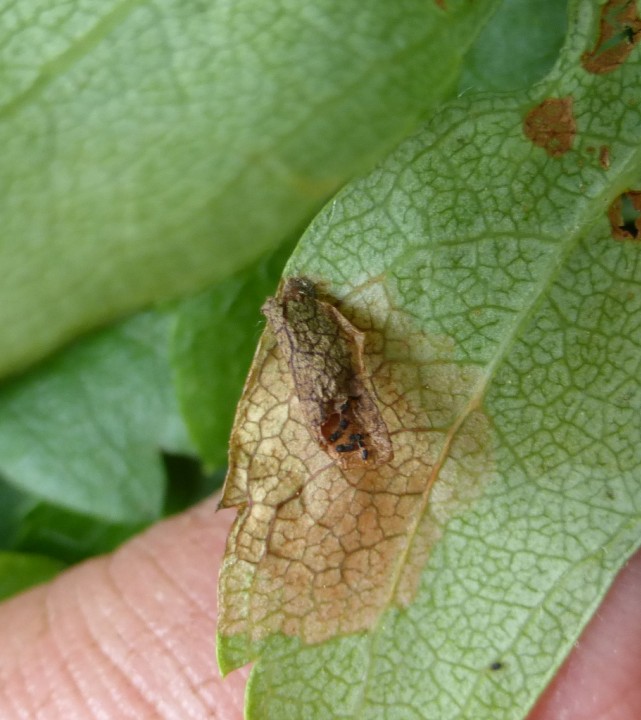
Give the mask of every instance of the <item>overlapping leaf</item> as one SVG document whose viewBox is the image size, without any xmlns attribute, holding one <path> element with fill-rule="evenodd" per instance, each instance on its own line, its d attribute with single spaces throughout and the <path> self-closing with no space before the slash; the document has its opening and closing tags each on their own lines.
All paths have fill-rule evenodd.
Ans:
<svg viewBox="0 0 641 720">
<path fill-rule="evenodd" d="M 0 470 L 13 485 L 38 499 L 44 499 L 66 508 L 116 522 L 139 522 L 158 518 L 164 506 L 165 476 L 159 450 L 188 451 L 190 447 L 173 392 L 168 354 L 169 338 L 174 319 L 170 313 L 147 313 L 81 341 L 60 356 L 16 380 L 7 382 L 0 391 Z"/>
<path fill-rule="evenodd" d="M 337 187 L 400 139 L 418 116 L 452 89 L 460 59 L 495 1 L 454 3 L 447 13 L 435 3 L 418 0 L 396 1 L 322 0 L 309 4 L 243 0 L 232 3 L 160 0 L 152 5 L 130 2 L 88 0 L 62 5 L 54 0 L 28 0 L 0 9 L 0 40 L 3 82 L 0 96 L 1 196 L 0 265 L 4 271 L 0 294 L 0 373 L 15 371 L 82 331 L 162 299 L 201 288 L 249 262 L 298 226 Z"/>
<path fill-rule="evenodd" d="M 246 473 L 222 581 L 222 627 L 218 651 L 224 670 L 259 657 L 249 690 L 250 718 L 522 718 L 569 648 L 625 558 L 638 546 L 641 527 L 641 245 L 613 238 L 606 209 L 624 189 L 641 183 L 641 114 L 639 110 L 639 47 L 611 72 L 594 75 L 581 65 L 582 54 L 596 46 L 600 18 L 592 2 L 571 4 L 571 30 L 558 67 L 528 95 L 467 97 L 451 105 L 370 175 L 346 189 L 307 232 L 285 273 L 316 281 L 346 317 L 367 334 L 366 363 L 394 444 L 394 460 L 378 473 L 339 471 L 301 423 L 288 367 L 267 335 L 259 351 L 239 410 L 240 440 L 250 450 L 233 472 Z M 268 462 L 251 453 L 250 444 L 269 438 L 282 444 Z M 411 499 L 407 512 L 398 513 L 405 498 Z"/>
</svg>

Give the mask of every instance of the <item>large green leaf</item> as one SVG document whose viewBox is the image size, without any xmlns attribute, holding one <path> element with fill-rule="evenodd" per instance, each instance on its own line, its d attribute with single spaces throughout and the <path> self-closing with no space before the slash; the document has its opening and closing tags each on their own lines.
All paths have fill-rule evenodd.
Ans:
<svg viewBox="0 0 641 720">
<path fill-rule="evenodd" d="M 163 507 L 165 478 L 160 452 L 161 448 L 176 452 L 189 451 L 190 446 L 174 397 L 168 356 L 169 338 L 174 322 L 172 313 L 157 312 L 140 315 L 118 326 L 78 341 L 75 346 L 18 379 L 6 382 L 0 391 L 0 470 L 13 485 L 31 496 L 49 501 L 62 507 L 116 522 L 137 522 L 159 518 Z"/>
<path fill-rule="evenodd" d="M 25 0 L 0 10 L 0 43 L 3 68 L 0 96 L 1 196 L 0 265 L 4 271 L 0 294 L 0 373 L 15 370 L 84 330 L 163 298 L 198 289 L 242 266 L 293 230 L 337 187 L 396 143 L 422 114 L 453 89 L 460 59 L 497 0 L 450 3 L 447 11 L 426 0 L 396 1 L 325 0 L 296 2 L 161 0 L 153 4 L 91 0 L 62 5 L 54 0 Z"/>
<path fill-rule="evenodd" d="M 641 244 L 614 239 L 606 209 L 624 189 L 641 185 L 641 58 L 638 46 L 618 67 L 597 75 L 582 66 L 583 53 L 594 49 L 599 29 L 598 8 L 589 0 L 570 4 L 570 32 L 557 67 L 528 94 L 467 96 L 455 101 L 369 175 L 347 187 L 311 226 L 286 269 L 286 275 L 307 276 L 368 336 L 369 369 L 395 445 L 395 459 L 376 474 L 349 475 L 340 492 L 324 484 L 320 473 L 296 486 L 292 472 L 278 477 L 292 492 L 250 476 L 242 523 L 234 530 L 222 582 L 219 660 L 224 671 L 255 659 L 248 692 L 249 718 L 272 718 L 422 718 L 492 720 L 523 718 L 575 641 L 623 563 L 641 541 Z M 272 420 L 252 406 L 254 429 Z M 241 551 L 259 558 L 254 564 L 241 558 Z M 270 493 L 279 496 L 274 508 L 267 507 Z M 290 582 L 269 569 L 281 567 Z M 616 42 L 631 43 L 623 31 Z"/>
</svg>

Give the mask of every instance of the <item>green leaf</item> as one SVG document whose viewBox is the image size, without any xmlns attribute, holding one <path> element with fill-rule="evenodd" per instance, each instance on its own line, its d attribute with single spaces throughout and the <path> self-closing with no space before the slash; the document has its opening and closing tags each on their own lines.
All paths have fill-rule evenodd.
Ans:
<svg viewBox="0 0 641 720">
<path fill-rule="evenodd" d="M 13 485 L 27 493 L 65 508 L 115 522 L 133 523 L 158 518 L 163 509 L 165 478 L 160 452 L 161 448 L 176 452 L 189 452 L 190 446 L 174 397 L 168 357 L 168 339 L 173 326 L 173 315 L 157 312 L 138 316 L 127 322 L 84 339 L 35 370 L 5 385 L 0 391 L 0 470 Z"/>
<path fill-rule="evenodd" d="M 11 546 L 13 550 L 26 553 L 46 555 L 71 564 L 95 555 L 110 552 L 132 536 L 142 531 L 149 523 L 111 523 L 91 515 L 74 512 L 50 503 L 33 501 L 33 507 L 21 517 L 19 527 Z"/>
<path fill-rule="evenodd" d="M 164 0 L 152 4 L 88 0 L 80 7 L 47 0 L 25 0 L 2 10 L 3 83 L 0 95 L 1 196 L 0 285 L 0 373 L 21 368 L 82 331 L 165 298 L 197 290 L 247 264 L 302 223 L 346 179 L 388 151 L 424 113 L 454 88 L 460 59 L 497 0 L 451 3 L 447 13 L 434 1 L 340 0 L 291 3 L 238 0 L 234 3 Z"/>
<path fill-rule="evenodd" d="M 64 569 L 65 564 L 48 557 L 18 553 L 0 552 L 0 599 L 4 599 L 37 584 L 48 581 Z"/>
<path fill-rule="evenodd" d="M 308 478 L 277 506 L 252 540 L 275 548 L 289 578 L 261 573 L 263 558 L 248 573 L 242 602 L 231 609 L 236 628 L 219 637 L 219 659 L 223 672 L 255 659 L 248 692 L 248 718 L 288 720 L 296 718 L 422 718 L 492 720 L 523 718 L 571 648 L 624 561 L 640 545 L 641 520 L 641 244 L 613 239 L 606 210 L 624 189 L 641 185 L 641 106 L 638 101 L 641 60 L 638 46 L 614 71 L 596 75 L 583 69 L 581 55 L 595 46 L 599 25 L 597 9 L 590 0 L 570 4 L 570 31 L 557 67 L 529 93 L 464 97 L 452 103 L 368 176 L 349 185 L 311 225 L 287 267 L 284 275 L 307 276 L 368 336 L 371 377 L 394 440 L 396 455 L 389 468 L 352 477 L 352 525 L 338 511 L 345 499 L 325 494 L 319 478 Z M 287 545 L 300 509 L 313 502 L 318 522 L 308 529 L 309 543 Z M 329 585 L 315 582 L 343 552 L 347 559 Z M 374 559 L 387 563 L 382 584 L 364 586 L 380 570 Z M 333 556 L 310 540 L 325 531 Z"/>
<path fill-rule="evenodd" d="M 167 489 L 163 514 L 170 515 L 181 512 L 198 502 L 210 496 L 222 486 L 225 474 L 225 467 L 220 467 L 213 470 L 204 468 L 200 458 L 179 454 L 173 454 L 163 453 L 163 459 L 167 475 Z"/>
<path fill-rule="evenodd" d="M 37 504 L 37 500 L 30 495 L 21 491 L 6 481 L 0 475 L 0 549 L 15 549 L 15 541 L 25 517 L 33 508 Z"/>
<path fill-rule="evenodd" d="M 176 389 L 182 412 L 193 440 L 203 460 L 215 468 L 226 465 L 228 443 L 236 403 L 242 389 L 263 320 L 259 310 L 265 298 L 274 291 L 284 265 L 291 252 L 293 243 L 289 241 L 276 250 L 269 253 L 243 271 L 214 286 L 209 290 L 181 303 L 177 312 L 177 321 L 172 346 L 172 362 L 175 372 Z"/>
</svg>

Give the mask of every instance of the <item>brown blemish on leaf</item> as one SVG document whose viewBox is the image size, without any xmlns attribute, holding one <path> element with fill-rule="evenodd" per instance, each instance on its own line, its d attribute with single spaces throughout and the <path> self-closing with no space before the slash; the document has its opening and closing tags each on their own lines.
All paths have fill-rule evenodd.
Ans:
<svg viewBox="0 0 641 720">
<path fill-rule="evenodd" d="M 589 72 L 597 74 L 603 74 L 616 70 L 627 58 L 641 37 L 641 18 L 639 17 L 636 0 L 609 0 L 602 7 L 598 37 L 594 49 L 583 54 L 581 59 L 583 67 Z"/>
<path fill-rule="evenodd" d="M 610 223 L 613 238 L 617 240 L 628 240 L 641 241 L 641 191 L 629 190 L 615 199 L 608 211 L 608 216 Z"/>
<path fill-rule="evenodd" d="M 230 467 L 225 486 L 223 504 L 240 508 L 229 538 L 219 585 L 219 632 L 224 636 L 244 636 L 251 644 L 277 632 L 299 636 L 306 643 L 319 642 L 338 634 L 370 629 L 387 607 L 408 604 L 415 594 L 427 558 L 447 519 L 469 505 L 480 493 L 491 468 L 488 459 L 488 423 L 469 392 L 478 382 L 477 371 L 443 358 L 452 357 L 452 343 L 417 331 L 413 321 L 391 307 L 381 285 L 371 284 L 350 297 L 349 318 L 363 335 L 361 371 L 394 444 L 394 457 L 376 467 L 364 464 L 340 466 L 319 439 L 317 416 L 304 409 L 289 361 L 269 324 L 261 340 L 237 413 L 230 451 Z M 276 302 L 280 302 L 297 288 L 285 285 Z"/>
<path fill-rule="evenodd" d="M 524 133 L 534 144 L 542 148 L 552 157 L 560 157 L 571 149 L 576 133 L 576 124 L 573 113 L 573 101 L 571 97 L 563 98 L 548 98 L 528 112 L 524 120 Z"/>
<path fill-rule="evenodd" d="M 605 170 L 609 169 L 610 165 L 610 153 L 608 145 L 601 145 L 599 152 L 599 162 L 602 168 Z"/>
<path fill-rule="evenodd" d="M 262 309 L 274 332 L 281 352 L 289 366 L 299 402 L 309 430 L 323 449 L 343 467 L 376 467 L 389 461 L 393 455 L 389 434 L 371 393 L 366 386 L 367 380 L 363 365 L 363 352 L 364 334 L 356 329 L 334 306 L 317 298 L 313 284 L 307 278 L 288 278 L 275 298 L 268 299 Z"/>
</svg>

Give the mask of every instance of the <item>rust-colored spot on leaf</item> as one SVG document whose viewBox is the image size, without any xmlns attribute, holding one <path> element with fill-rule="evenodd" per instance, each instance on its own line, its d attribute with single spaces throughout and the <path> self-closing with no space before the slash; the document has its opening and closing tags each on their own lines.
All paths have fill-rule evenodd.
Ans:
<svg viewBox="0 0 641 720">
<path fill-rule="evenodd" d="M 598 37 L 594 49 L 583 54 L 581 59 L 583 67 L 589 72 L 597 74 L 604 74 L 615 70 L 626 60 L 630 53 L 641 37 L 641 18 L 639 17 L 636 0 L 609 0 L 602 7 Z"/>
<path fill-rule="evenodd" d="M 571 149 L 576 133 L 576 124 L 573 113 L 573 102 L 571 97 L 563 98 L 548 98 L 529 111 L 524 120 L 524 131 L 526 136 L 536 145 L 542 148 L 552 157 L 560 157 Z"/>
<path fill-rule="evenodd" d="M 615 199 L 608 211 L 608 216 L 610 223 L 613 238 L 617 240 L 628 240 L 641 241 L 641 191 L 629 190 Z"/>
<path fill-rule="evenodd" d="M 484 415 L 465 397 L 477 379 L 476 370 L 442 359 L 452 353 L 451 342 L 418 333 L 412 320 L 390 306 L 382 285 L 372 284 L 353 294 L 343 316 L 327 296 L 321 300 L 307 279 L 285 281 L 275 299 L 268 300 L 264 309 L 269 321 L 259 345 L 236 415 L 222 505 L 240 509 L 229 537 L 219 584 L 219 632 L 223 637 L 242 636 L 252 644 L 276 632 L 297 636 L 309 644 L 340 634 L 370 629 L 387 607 L 408 604 L 415 595 L 422 570 L 446 520 L 479 495 L 488 472 L 488 424 Z M 307 357 L 319 340 L 318 366 Z M 342 453 L 335 444 L 353 444 L 354 448 Z M 361 456 L 364 448 L 372 451 L 372 458 Z M 364 447 L 351 437 L 361 434 Z"/>
<path fill-rule="evenodd" d="M 605 170 L 609 169 L 610 165 L 610 153 L 608 145 L 601 145 L 599 152 L 599 162 L 602 168 Z"/>
</svg>

